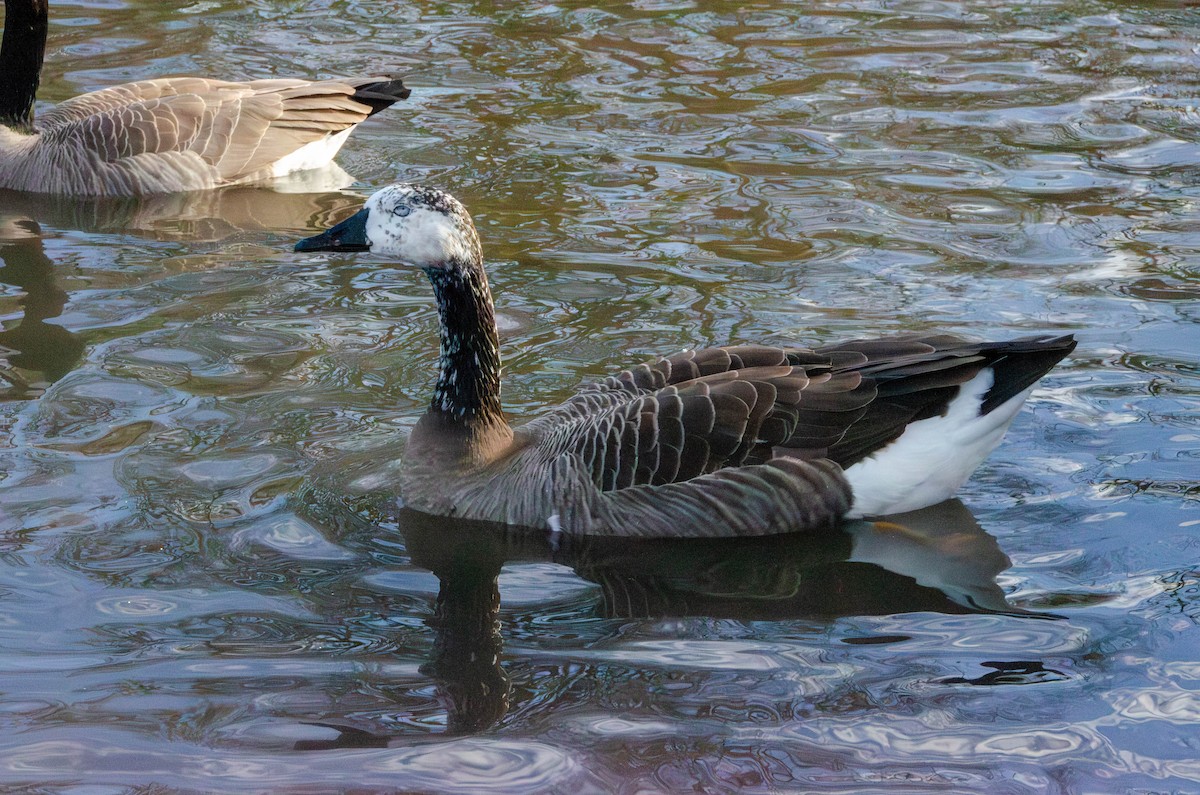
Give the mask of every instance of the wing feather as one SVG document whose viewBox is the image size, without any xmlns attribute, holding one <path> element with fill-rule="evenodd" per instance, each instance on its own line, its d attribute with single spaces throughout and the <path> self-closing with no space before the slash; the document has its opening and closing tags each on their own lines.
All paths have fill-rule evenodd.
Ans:
<svg viewBox="0 0 1200 795">
<path fill-rule="evenodd" d="M 744 537 L 819 529 L 833 525 L 850 507 L 850 490 L 839 468 L 830 461 L 804 461 L 782 457 L 760 465 L 724 469 L 686 481 L 658 486 L 641 485 L 599 494 L 586 521 L 589 534 L 635 537 Z"/>
<path fill-rule="evenodd" d="M 874 385 L 856 373 L 833 374 L 829 369 L 829 358 L 808 351 L 754 346 L 739 346 L 686 352 L 638 366 L 586 388 L 560 408 L 519 429 L 517 434 L 552 457 L 568 453 L 578 455 L 596 488 L 608 492 L 640 486 L 657 486 L 682 482 L 731 467 L 763 464 L 777 454 L 797 458 L 818 459 L 840 438 L 874 396 Z"/>
<path fill-rule="evenodd" d="M 342 81 L 260 80 L 241 83 L 185 77 L 135 82 L 85 94 L 66 101 L 39 117 L 40 147 L 48 162 L 82 161 L 77 170 L 92 164 L 103 172 L 93 180 L 83 173 L 78 178 L 94 184 L 84 192 L 110 192 L 102 184 L 167 181 L 160 187 L 169 188 L 171 171 L 178 171 L 175 189 L 213 187 L 268 175 L 273 165 L 302 147 L 345 131 L 408 93 L 399 82 L 373 78 Z"/>
</svg>

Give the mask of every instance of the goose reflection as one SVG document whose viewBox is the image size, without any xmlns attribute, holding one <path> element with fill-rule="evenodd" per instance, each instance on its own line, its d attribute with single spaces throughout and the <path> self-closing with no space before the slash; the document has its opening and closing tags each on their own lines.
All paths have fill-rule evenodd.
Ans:
<svg viewBox="0 0 1200 795">
<path fill-rule="evenodd" d="M 506 563 L 548 561 L 569 566 L 581 577 L 600 585 L 599 613 L 608 618 L 661 618 L 699 616 L 751 621 L 800 619 L 929 611 L 953 614 L 982 613 L 1051 618 L 1010 605 L 995 578 L 1012 563 L 961 502 L 954 500 L 882 521 L 848 523 L 842 532 L 808 536 L 786 535 L 752 539 L 640 540 L 593 537 L 568 538 L 556 547 L 544 534 L 519 534 L 507 527 L 401 510 L 395 520 L 412 563 L 433 572 L 440 583 L 434 613 L 427 623 L 435 634 L 433 652 L 421 671 L 431 678 L 447 711 L 447 733 L 481 732 L 501 720 L 510 707 L 510 680 L 502 666 L 499 574 Z M 334 739 L 302 741 L 297 749 L 363 747 L 363 743 L 387 744 L 387 736 L 322 722 L 341 733 Z"/>
<path fill-rule="evenodd" d="M 347 215 L 361 203 L 361 198 L 342 190 L 352 181 L 341 168 L 331 167 L 269 187 L 245 186 L 205 191 L 138 197 L 100 198 L 75 198 L 0 190 L 0 217 L 36 218 L 43 225 L 58 229 L 92 233 L 123 234 L 160 241 L 219 242 L 241 233 L 267 231 L 291 234 L 326 228 L 329 224 Z"/>
<path fill-rule="evenodd" d="M 70 297 L 58 282 L 55 263 L 45 252 L 43 227 L 100 234 L 120 234 L 167 242 L 215 243 L 248 233 L 280 232 L 289 236 L 327 227 L 359 205 L 361 198 L 336 190 L 344 181 L 328 169 L 309 176 L 316 182 L 291 182 L 284 186 L 297 191 L 311 190 L 320 192 L 287 192 L 261 187 L 240 187 L 193 193 L 101 199 L 78 199 L 0 190 L 0 284 L 19 288 L 25 295 L 18 301 L 19 313 L 0 324 L 0 399 L 37 397 L 47 386 L 70 372 L 82 359 L 87 337 L 60 324 L 45 322 L 61 315 Z"/>
<path fill-rule="evenodd" d="M 980 527 L 968 509 L 956 499 L 917 511 L 893 516 L 884 521 L 846 523 L 839 534 L 794 537 L 786 536 L 676 544 L 656 540 L 606 545 L 583 543 L 575 551 L 569 564 L 583 577 L 599 584 L 603 588 L 605 616 L 631 618 L 700 616 L 754 620 L 818 618 L 915 612 L 1029 614 L 1009 604 L 995 578 L 1012 563 L 993 538 Z"/>
<path fill-rule="evenodd" d="M 8 387 L 0 390 L 0 397 L 19 397 L 40 394 L 41 388 L 66 374 L 80 358 L 84 348 L 83 338 L 60 325 L 45 322 L 60 315 L 68 301 L 68 294 L 56 284 L 53 262 L 44 252 L 41 230 L 36 222 L 26 218 L 0 219 L 0 284 L 15 286 L 25 293 L 18 303 L 23 313 L 14 320 L 5 321 L 0 329 L 0 381 Z"/>
</svg>

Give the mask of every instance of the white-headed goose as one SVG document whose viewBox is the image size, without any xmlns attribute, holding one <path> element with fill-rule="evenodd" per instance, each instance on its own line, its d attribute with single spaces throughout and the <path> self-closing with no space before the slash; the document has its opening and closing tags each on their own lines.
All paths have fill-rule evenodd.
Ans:
<svg viewBox="0 0 1200 795">
<path fill-rule="evenodd" d="M 677 537 L 763 535 L 821 528 L 844 518 L 915 510 L 950 498 L 999 441 L 1037 380 L 1076 346 L 1071 336 L 1044 336 L 977 344 L 939 333 L 847 342 L 811 350 L 747 345 L 689 351 L 644 364 L 581 389 L 573 398 L 522 427 L 511 429 L 501 411 L 498 337 L 480 243 L 468 212 L 451 195 L 434 189 L 398 183 L 375 193 L 357 215 L 296 245 L 296 251 L 362 251 L 423 269 L 433 285 L 440 316 L 440 370 L 430 408 L 412 432 L 400 470 L 399 493 L 407 506 L 424 512 L 576 534 Z"/>
<path fill-rule="evenodd" d="M 33 121 L 33 105 L 41 71 L 47 32 L 48 0 L 5 0 L 4 33 L 0 56 L 0 188 L 76 196 L 127 196 L 189 191 L 264 180 L 328 164 L 358 123 L 410 94 L 400 80 L 375 77 L 313 82 L 285 79 L 232 82 L 193 77 L 153 79 L 115 86 L 69 99 Z"/>
</svg>

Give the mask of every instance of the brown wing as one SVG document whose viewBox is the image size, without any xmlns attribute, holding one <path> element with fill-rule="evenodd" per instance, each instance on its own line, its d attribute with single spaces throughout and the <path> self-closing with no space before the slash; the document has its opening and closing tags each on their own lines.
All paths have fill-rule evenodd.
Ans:
<svg viewBox="0 0 1200 795">
<path fill-rule="evenodd" d="M 245 90 L 246 84 L 213 80 L 196 77 L 178 77 L 128 83 L 79 95 L 61 102 L 48 111 L 37 114 L 36 126 L 42 133 L 72 123 L 83 121 L 92 116 L 147 101 L 185 94 L 200 96 L 210 96 L 223 89 Z"/>
<path fill-rule="evenodd" d="M 374 79 L 335 81 L 268 80 L 237 83 L 197 78 L 174 78 L 126 84 L 67 100 L 38 120 L 47 144 L 81 148 L 108 164 L 135 157 L 184 153 L 198 157 L 200 162 L 212 169 L 219 183 L 236 181 L 259 172 L 303 146 L 354 126 L 388 103 L 386 97 L 404 98 L 408 93 L 399 82 Z"/>
<path fill-rule="evenodd" d="M 672 356 L 641 364 L 583 389 L 582 394 L 601 392 L 623 392 L 641 394 L 699 378 L 748 368 L 806 364 L 827 365 L 830 358 L 805 349 L 785 349 L 777 347 L 753 345 L 739 345 L 683 351 Z"/>
<path fill-rule="evenodd" d="M 875 396 L 874 386 L 855 372 L 834 373 L 829 358 L 808 351 L 747 347 L 690 352 L 632 369 L 585 390 L 557 410 L 518 431 L 550 460 L 566 453 L 575 455 L 600 491 L 614 491 L 642 485 L 655 486 L 682 482 L 729 467 L 760 464 L 778 456 L 812 459 L 824 456 L 828 446 L 840 439 Z M 809 359 L 808 365 L 790 363 Z"/>
<path fill-rule="evenodd" d="M 845 468 L 896 439 L 909 423 L 942 414 L 960 387 L 990 366 L 996 379 L 980 410 L 985 413 L 1027 388 L 1075 346 L 1071 338 L 1035 337 L 996 343 L 972 343 L 947 335 L 908 335 L 867 341 L 853 341 L 815 350 L 740 346 L 686 352 L 633 368 L 585 389 L 554 412 L 520 429 L 525 438 L 553 457 L 567 452 L 578 455 L 598 488 L 605 491 L 680 482 L 727 467 L 760 464 L 781 456 L 804 459 L 828 458 Z"/>
<path fill-rule="evenodd" d="M 778 458 L 763 464 L 724 469 L 686 481 L 658 486 L 641 485 L 598 494 L 587 517 L 563 517 L 565 527 L 585 528 L 585 534 L 656 538 L 751 537 L 823 529 L 833 526 L 851 507 L 851 490 L 839 467 L 828 460 L 806 461 L 789 458 Z"/>
</svg>

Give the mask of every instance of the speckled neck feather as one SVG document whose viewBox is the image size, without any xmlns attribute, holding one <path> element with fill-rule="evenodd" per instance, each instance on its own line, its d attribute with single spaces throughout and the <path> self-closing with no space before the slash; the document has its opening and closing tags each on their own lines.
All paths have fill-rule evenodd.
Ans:
<svg viewBox="0 0 1200 795">
<path fill-rule="evenodd" d="M 3 38 L 0 50 L 0 124 L 22 132 L 33 132 L 33 105 L 40 78 L 48 27 L 48 0 L 5 0 L 5 13 Z"/>
<path fill-rule="evenodd" d="M 440 372 L 429 411 L 450 425 L 485 426 L 504 422 L 500 402 L 500 384 L 501 364 L 492 297 L 484 270 L 480 264 L 451 263 L 452 267 L 425 269 L 435 292 L 440 318 L 441 351 L 439 361 Z"/>
</svg>

